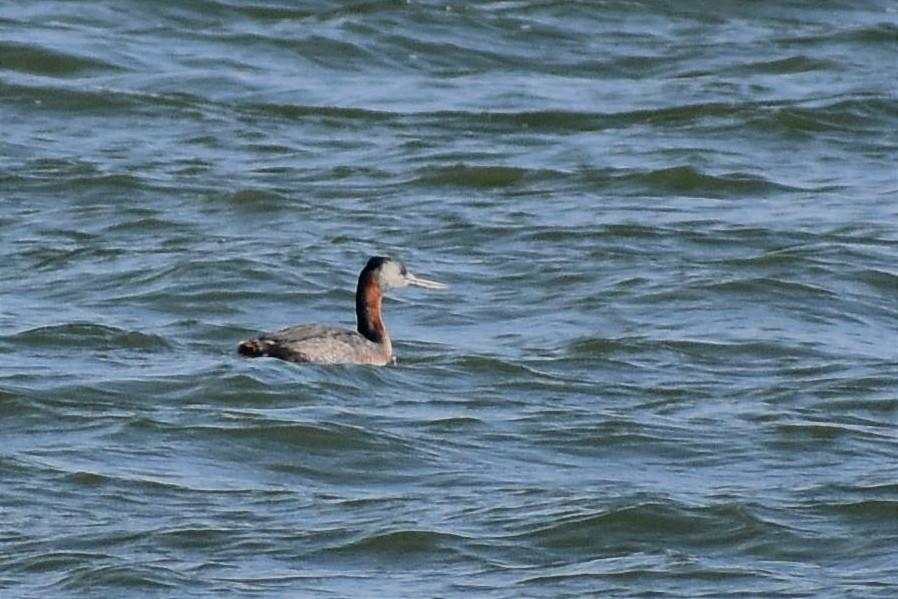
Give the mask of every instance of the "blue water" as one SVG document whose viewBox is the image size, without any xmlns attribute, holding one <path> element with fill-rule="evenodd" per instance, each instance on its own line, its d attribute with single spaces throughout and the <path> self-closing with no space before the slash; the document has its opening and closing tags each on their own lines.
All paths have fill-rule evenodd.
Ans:
<svg viewBox="0 0 898 599">
<path fill-rule="evenodd" d="M 50 2 L 0 5 L 0 496 L 0 597 L 892 597 L 898 594 L 898 64 L 898 11 L 893 2 L 358 2 Z M 398 290 L 384 304 L 398 364 L 384 368 L 345 366 L 311 367 L 238 357 L 235 344 L 260 332 L 312 321 L 354 328 L 353 296 L 357 274 L 370 255 L 394 255 L 417 274 L 450 283 L 448 291 Z"/>
</svg>

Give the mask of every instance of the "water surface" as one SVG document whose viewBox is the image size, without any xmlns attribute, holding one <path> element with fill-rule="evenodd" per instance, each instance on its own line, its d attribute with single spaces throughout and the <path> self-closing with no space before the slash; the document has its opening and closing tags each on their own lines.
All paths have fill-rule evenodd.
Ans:
<svg viewBox="0 0 898 599">
<path fill-rule="evenodd" d="M 893 597 L 898 591 L 898 203 L 898 13 L 891 2 L 489 2 L 254 2 L 211 0 L 169 4 L 132 2 L 6 2 L 0 10 L 0 458 L 0 591 L 15 597 L 223 597 Z M 400 257 L 416 273 L 450 283 L 448 291 L 403 290 L 386 301 L 386 317 L 399 357 L 394 368 L 304 367 L 236 356 L 236 342 L 257 332 L 310 321 L 353 326 L 354 281 L 369 254 Z"/>
</svg>

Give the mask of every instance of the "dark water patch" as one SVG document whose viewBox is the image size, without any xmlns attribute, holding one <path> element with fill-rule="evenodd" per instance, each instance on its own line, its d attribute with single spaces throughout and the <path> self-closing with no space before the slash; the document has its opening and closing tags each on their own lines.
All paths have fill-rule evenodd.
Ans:
<svg viewBox="0 0 898 599">
<path fill-rule="evenodd" d="M 723 269 L 731 269 L 750 272 L 775 270 L 779 271 L 803 269 L 824 264 L 826 259 L 825 250 L 820 244 L 814 245 L 796 245 L 791 247 L 771 248 L 762 239 L 762 244 L 767 245 L 766 251 L 747 255 L 711 257 L 709 261 Z M 710 244 L 716 243 L 714 237 L 719 242 L 719 236 L 715 234 L 707 236 L 706 241 Z M 719 233 L 728 237 L 723 231 Z"/>
<path fill-rule="evenodd" d="M 657 554 L 635 554 L 625 557 L 596 560 L 589 563 L 547 569 L 550 574 L 521 578 L 520 583 L 536 589 L 545 586 L 553 586 L 560 597 L 577 597 L 598 586 L 602 587 L 604 597 L 631 597 L 633 581 L 640 580 L 657 587 L 664 587 L 665 591 L 660 596 L 682 596 L 680 580 L 688 578 L 708 585 L 708 594 L 713 594 L 712 589 L 725 584 L 732 590 L 726 596 L 740 597 L 764 591 L 765 596 L 789 598 L 811 596 L 812 590 L 798 591 L 793 587 L 779 583 L 774 575 L 769 582 L 761 580 L 761 574 L 736 567 L 724 567 L 701 560 L 692 560 L 677 556 L 668 558 Z"/>
<path fill-rule="evenodd" d="M 456 165 L 432 168 L 420 173 L 415 181 L 416 185 L 426 186 L 433 185 L 440 186 L 447 185 L 479 189 L 484 188 L 500 188 L 521 185 L 533 180 L 541 180 L 547 177 L 558 178 L 564 174 L 543 169 L 536 170 L 517 167 L 496 165 L 488 166 L 457 164 Z"/>
<path fill-rule="evenodd" d="M 613 169 L 586 167 L 571 173 L 552 173 L 553 178 L 546 180 L 554 185 L 553 192 L 586 184 L 605 195 L 644 195 L 650 198 L 659 198 L 674 195 L 681 198 L 692 198 L 708 200 L 724 200 L 756 197 L 765 198 L 772 195 L 832 191 L 832 187 L 823 186 L 808 188 L 790 185 L 750 172 L 725 172 L 714 174 L 704 172 L 696 167 L 683 165 L 644 171 L 634 171 L 630 169 Z M 670 206 L 650 206 L 655 214 L 670 210 Z M 677 151 L 678 161 L 682 162 L 683 152 Z"/>
<path fill-rule="evenodd" d="M 157 236 L 164 232 L 167 239 L 178 234 L 185 235 L 197 232 L 191 224 L 165 218 L 158 212 L 150 210 L 129 210 L 127 214 L 119 212 L 118 218 L 103 230 L 106 238 L 120 236 L 127 238 L 137 235 L 152 235 Z"/>
<path fill-rule="evenodd" d="M 570 341 L 565 348 L 568 354 L 572 358 L 590 358 L 598 356 L 609 356 L 621 350 L 627 350 L 631 348 L 630 343 L 626 340 L 610 338 L 582 337 Z"/>
<path fill-rule="evenodd" d="M 55 585 L 64 591 L 91 593 L 101 589 L 115 590 L 115 592 L 160 592 L 165 589 L 187 588 L 183 585 L 190 584 L 190 577 L 183 574 L 172 568 L 146 563 L 133 562 L 129 563 L 114 563 L 118 560 L 98 560 L 94 559 L 92 565 L 83 565 L 74 567 Z M 109 561 L 113 563 L 101 563 L 105 561 Z"/>
<path fill-rule="evenodd" d="M 858 42 L 865 44 L 883 44 L 888 48 L 893 48 L 895 43 L 898 38 L 898 23 L 885 21 L 873 25 L 853 29 L 841 32 L 836 36 L 843 41 Z"/>
<path fill-rule="evenodd" d="M 819 417 L 803 419 L 799 416 L 784 422 L 778 422 L 773 428 L 774 437 L 772 446 L 781 448 L 796 447 L 819 450 L 834 449 L 848 446 L 853 447 L 854 451 L 842 450 L 843 455 L 856 452 L 861 455 L 870 450 L 862 447 L 879 447 L 883 444 L 892 441 L 890 432 L 877 423 L 870 421 L 864 422 L 836 421 Z"/>
<path fill-rule="evenodd" d="M 130 291 L 134 294 L 138 293 L 171 291 L 175 287 L 182 288 L 182 282 L 195 280 L 199 282 L 190 286 L 193 290 L 202 291 L 206 282 L 218 281 L 218 285 L 225 284 L 224 278 L 229 282 L 245 281 L 249 284 L 263 280 L 271 280 L 272 273 L 262 274 L 261 270 L 265 263 L 252 258 L 238 256 L 231 258 L 218 258 L 211 252 L 198 254 L 187 260 L 179 259 L 159 261 L 154 269 L 135 269 L 115 274 L 121 278 L 121 291 Z M 157 234 L 160 230 L 165 230 L 169 239 L 196 232 L 188 225 L 167 221 L 160 221 L 155 218 L 140 218 L 133 220 L 123 220 L 108 232 L 133 236 L 139 233 L 151 236 Z"/>
<path fill-rule="evenodd" d="M 83 57 L 76 54 L 57 51 L 33 45 L 20 44 L 11 42 L 1 42 L 0 47 L 0 70 L 16 71 L 38 75 L 61 77 L 80 76 L 118 70 L 115 65 L 101 60 L 96 57 Z"/>
<path fill-rule="evenodd" d="M 757 111 L 758 105 L 751 103 L 698 103 L 696 104 L 679 104 L 675 106 L 620 112 L 614 115 L 614 124 L 616 125 L 666 127 L 679 128 L 692 126 L 711 119 L 738 121 L 744 120 L 745 114 Z"/>
<path fill-rule="evenodd" d="M 792 133 L 799 133 L 803 134 L 845 130 L 846 122 L 844 113 L 835 114 L 814 109 L 805 109 L 798 107 L 779 109 L 769 118 L 763 119 L 760 125 L 770 127 Z"/>
<path fill-rule="evenodd" d="M 771 74 L 787 74 L 802 73 L 816 71 L 828 71 L 834 68 L 835 64 L 830 61 L 823 60 L 805 55 L 798 55 L 785 58 L 780 58 L 773 60 L 759 61 L 744 65 L 732 70 L 733 74 L 741 74 L 745 75 L 758 73 Z"/>
<path fill-rule="evenodd" d="M 271 118 L 284 119 L 290 122 L 312 117 L 327 119 L 325 123 L 338 128 L 350 128 L 360 123 L 391 123 L 402 116 L 388 111 L 354 108 L 348 108 L 330 105 L 308 105 L 264 103 L 242 103 L 240 107 L 241 113 L 251 117 L 257 115 Z"/>
<path fill-rule="evenodd" d="M 599 235 L 624 240 L 633 240 L 641 242 L 660 239 L 669 233 L 669 229 L 661 226 L 650 224 L 641 224 L 636 221 L 631 222 L 607 224 L 600 227 L 598 231 Z M 638 246 L 643 247 L 642 242 Z"/>
<path fill-rule="evenodd" d="M 87 245 L 75 248 L 63 247 L 53 247 L 41 244 L 41 246 L 22 252 L 22 257 L 32 261 L 32 266 L 36 271 L 57 272 L 64 272 L 76 265 L 88 262 L 95 264 L 106 262 L 113 262 L 125 254 L 125 250 L 120 248 L 98 247 Z"/>
<path fill-rule="evenodd" d="M 801 189 L 771 181 L 760 176 L 742 173 L 730 173 L 719 175 L 710 175 L 688 166 L 661 169 L 645 173 L 626 175 L 625 180 L 630 183 L 646 186 L 650 189 L 666 195 L 668 193 L 716 197 L 727 196 L 765 195 L 775 192 L 800 191 Z"/>
<path fill-rule="evenodd" d="M 116 480 L 115 478 L 95 472 L 80 471 L 65 474 L 62 478 L 64 482 L 73 486 L 89 489 L 96 489 L 105 487 Z"/>
<path fill-rule="evenodd" d="M 892 382 L 885 377 L 877 379 L 877 385 L 865 384 L 863 380 L 850 383 L 843 381 L 835 381 L 819 393 L 823 396 L 830 395 L 837 399 L 828 401 L 827 405 L 831 410 L 852 413 L 870 413 L 886 417 L 898 413 L 898 398 L 886 397 L 874 397 L 878 393 L 885 392 Z M 852 392 L 858 396 L 845 399 L 846 394 Z"/>
<path fill-rule="evenodd" d="M 227 528 L 220 526 L 210 526 L 195 525 L 169 528 L 154 531 L 153 535 L 158 541 L 161 546 L 181 551 L 209 551 L 217 553 L 237 544 L 244 544 L 243 551 L 248 551 L 249 547 L 245 546 L 246 540 L 240 538 L 245 536 L 241 530 L 232 528 Z"/>
<path fill-rule="evenodd" d="M 859 406 L 869 402 L 868 406 L 881 410 L 893 410 L 898 399 L 892 400 L 888 395 L 894 381 L 887 373 L 894 369 L 895 365 L 898 361 L 893 357 L 890 361 L 888 356 L 883 356 L 876 372 L 871 373 L 855 372 L 826 380 L 815 392 L 821 397 L 834 402 L 830 405 L 834 408 L 840 405 L 850 406 L 857 402 Z"/>
<path fill-rule="evenodd" d="M 289 270 L 280 270 L 276 265 L 252 258 L 221 259 L 210 257 L 188 260 L 172 257 L 167 263 L 157 260 L 157 266 L 151 269 L 127 268 L 108 277 L 100 277 L 96 285 L 107 294 L 98 304 L 109 307 L 156 305 L 184 318 L 238 313 L 241 301 L 253 296 L 258 299 L 254 312 L 264 312 L 271 299 L 278 297 L 290 297 L 299 304 L 314 301 L 317 296 L 331 292 L 297 291 L 298 283 Z M 315 288 L 312 283 L 303 283 L 303 288 Z M 267 326 L 261 320 L 257 326 Z M 151 236 L 151 230 L 142 232 Z M 347 299 L 347 306 L 351 305 L 351 299 Z"/>
<path fill-rule="evenodd" d="M 860 483 L 856 484 L 831 483 L 804 488 L 802 494 L 813 504 L 823 497 L 832 496 L 849 496 L 867 498 L 898 498 L 898 482 L 889 481 Z"/>
<path fill-rule="evenodd" d="M 831 290 L 813 283 L 782 279 L 782 278 L 765 276 L 767 277 L 753 277 L 707 284 L 702 286 L 711 291 L 742 296 L 773 297 L 814 298 L 821 300 L 837 299 L 838 294 Z"/>
<path fill-rule="evenodd" d="M 855 274 L 856 279 L 865 284 L 878 293 L 894 295 L 898 294 L 898 271 L 894 271 L 882 269 L 865 269 Z"/>
<path fill-rule="evenodd" d="M 31 349 L 45 347 L 62 348 L 78 348 L 92 350 L 101 350 L 122 349 L 140 351 L 160 351 L 170 349 L 168 341 L 162 337 L 137 331 L 122 329 L 117 327 L 92 323 L 75 323 L 50 325 L 24 331 L 5 337 L 6 342 L 15 347 L 27 347 Z"/>
<path fill-rule="evenodd" d="M 597 343 L 613 353 L 631 353 L 651 355 L 660 350 L 670 351 L 703 363 L 712 364 L 774 362 L 779 363 L 784 359 L 819 359 L 826 355 L 810 347 L 804 347 L 797 345 L 784 345 L 780 342 L 756 340 L 732 341 L 704 339 L 647 337 L 643 336 L 629 336 L 605 340 L 581 339 L 574 342 L 570 348 L 574 355 L 587 354 Z"/>
<path fill-rule="evenodd" d="M 541 413 L 533 418 L 535 427 L 526 434 L 532 442 L 543 447 L 581 456 L 612 456 L 619 458 L 625 455 L 647 455 L 657 459 L 660 455 L 685 460 L 693 460 L 713 453 L 713 443 L 702 444 L 693 440 L 687 445 L 681 441 L 690 435 L 687 428 L 646 424 L 620 418 L 610 417 L 606 420 L 587 423 L 564 422 L 550 425 L 551 419 Z"/>
<path fill-rule="evenodd" d="M 66 571 L 70 569 L 78 567 L 86 562 L 90 562 L 109 557 L 104 555 L 74 550 L 67 551 L 53 551 L 38 555 L 29 556 L 29 558 L 23 569 L 25 571 L 39 574 L 57 571 Z"/>
<path fill-rule="evenodd" d="M 146 188 L 146 183 L 139 174 L 114 172 L 98 173 L 92 175 L 68 177 L 64 182 L 58 180 L 45 182 L 45 186 L 49 187 L 63 184 L 68 192 L 77 193 L 83 197 L 95 196 L 95 198 L 106 197 L 110 194 L 122 196 L 140 192 Z"/>
<path fill-rule="evenodd" d="M 469 416 L 454 416 L 450 417 L 438 418 L 433 420 L 428 423 L 428 427 L 435 432 L 440 433 L 466 431 L 481 429 L 488 424 L 480 418 Z"/>
<path fill-rule="evenodd" d="M 161 86 L 157 89 L 132 89 L 100 85 L 85 85 L 69 84 L 62 80 L 44 81 L 39 85 L 33 81 L 20 82 L 12 81 L 5 84 L 5 101 L 24 113 L 28 113 L 37 123 L 63 118 L 52 135 L 48 136 L 49 140 L 72 135 L 81 138 L 82 142 L 104 137 L 110 116 L 114 116 L 117 123 L 120 118 L 144 118 L 158 126 L 165 121 L 176 122 L 183 126 L 193 120 L 199 121 L 219 113 L 215 104 L 201 96 L 170 89 Z M 116 147 L 117 152 L 124 153 L 125 147 Z M 76 121 L 67 120 L 76 115 L 80 118 Z M 106 151 L 110 155 L 115 153 L 107 146 Z M 152 135 L 147 134 L 142 141 L 146 142 Z M 210 81 L 208 88 L 216 89 Z M 133 146 L 132 151 L 142 146 Z"/>
<path fill-rule="evenodd" d="M 594 392 L 591 381 L 585 380 L 569 372 L 560 372 L 555 360 L 538 357 L 529 360 L 525 359 L 502 361 L 485 352 L 450 356 L 422 373 L 435 373 L 450 386 L 460 380 L 472 379 L 485 381 L 473 394 L 466 386 L 462 386 L 457 394 L 451 386 L 446 389 L 442 400 L 452 403 L 462 401 L 463 405 L 473 408 L 480 407 L 488 408 L 497 402 L 508 401 L 510 405 L 519 406 L 526 403 L 527 390 L 549 394 L 565 391 L 575 395 Z M 519 392 L 521 399 L 517 399 L 518 392 L 502 400 L 506 390 Z"/>
<path fill-rule="evenodd" d="M 787 37 L 780 37 L 775 41 L 785 47 L 801 47 L 805 46 L 828 47 L 833 43 L 846 44 L 858 44 L 858 48 L 875 48 L 880 44 L 887 48 L 893 45 L 898 37 L 898 25 L 885 19 L 880 22 L 858 26 L 854 25 L 845 27 L 834 28 L 826 32 L 819 31 L 812 35 L 791 35 Z"/>
<path fill-rule="evenodd" d="M 736 504 L 720 504 L 698 507 L 689 507 L 665 500 L 652 500 L 624 504 L 581 514 L 556 517 L 556 522 L 518 536 L 559 556 L 585 553 L 595 557 L 610 557 L 628 555 L 652 549 L 655 538 L 662 535 L 668 550 L 704 553 L 723 548 L 740 553 L 792 559 L 812 552 L 808 545 L 809 539 L 795 530 L 769 519 L 762 518 L 747 506 Z"/>
<path fill-rule="evenodd" d="M 874 134 L 877 138 L 882 134 L 882 122 L 898 123 L 898 104 L 895 100 L 873 95 L 858 94 L 853 96 L 829 101 L 810 103 L 802 105 L 786 105 L 759 112 L 753 117 L 747 117 L 752 126 L 762 130 L 803 135 L 829 133 L 855 133 Z"/>
<path fill-rule="evenodd" d="M 82 87 L 46 83 L 42 85 L 8 82 L 4 83 L 5 97 L 6 102 L 16 103 L 32 112 L 56 111 L 67 114 L 79 113 L 84 114 L 119 114 L 140 108 L 145 102 L 145 98 L 120 91 L 101 89 L 86 89 Z"/>
<path fill-rule="evenodd" d="M 531 131 L 572 132 L 586 132 L 603 130 L 618 124 L 616 115 L 591 112 L 557 111 L 544 111 L 542 112 L 531 112 L 483 115 L 479 120 L 486 119 L 497 124 L 525 127 Z"/>
<path fill-rule="evenodd" d="M 462 126 L 468 129 L 503 132 L 515 131 L 521 133 L 588 133 L 648 126 L 677 128 L 694 126 L 706 121 L 742 121 L 746 116 L 765 109 L 765 104 L 739 103 L 710 103 L 648 109 L 617 111 L 571 110 L 470 112 L 448 111 L 417 115 L 417 119 L 426 119 L 428 124 L 448 126 Z"/>
<path fill-rule="evenodd" d="M 354 165 L 343 165 L 332 168 L 327 172 L 328 179 L 336 180 L 358 180 L 382 181 L 385 185 L 390 183 L 391 174 L 387 171 L 368 166 Z"/>
<path fill-rule="evenodd" d="M 196 390 L 194 396 L 221 406 L 236 405 L 241 406 L 249 404 L 260 407 L 283 405 L 295 405 L 301 401 L 303 395 L 295 394 L 288 394 L 289 399 L 285 399 L 285 388 L 296 383 L 297 372 L 287 364 L 273 361 L 263 367 L 257 364 L 215 376 L 210 376 L 206 383 Z M 236 352 L 237 342 L 222 344 L 223 350 L 231 354 L 234 360 L 238 359 Z M 240 339 L 239 335 L 233 339 Z"/>
<path fill-rule="evenodd" d="M 66 158 L 49 158 L 43 157 L 29 160 L 17 170 L 23 181 L 32 180 L 68 180 L 72 178 L 82 179 L 96 176 L 101 173 L 96 163 L 72 157 Z"/>
<path fill-rule="evenodd" d="M 320 35 L 309 35 L 300 40 L 290 40 L 291 49 L 296 51 L 305 59 L 314 65 L 337 71 L 346 70 L 360 72 L 365 68 L 371 68 L 375 66 L 387 66 L 383 61 L 383 56 L 372 52 L 364 46 L 353 42 Z"/>
<path fill-rule="evenodd" d="M 363 13 L 374 8 L 371 4 L 358 4 L 345 7 L 333 6 L 326 4 L 313 4 L 299 7 L 289 3 L 280 2 L 266 3 L 249 3 L 224 1 L 211 3 L 220 11 L 232 11 L 237 15 L 259 21 L 270 21 L 276 24 L 286 21 L 303 21 L 309 19 L 321 20 L 329 16 L 336 16 L 346 13 L 352 14 Z"/>
<path fill-rule="evenodd" d="M 383 431 L 376 431 L 357 426 L 332 422 L 300 423 L 272 423 L 252 426 L 248 423 L 226 426 L 222 424 L 212 428 L 196 429 L 212 435 L 223 435 L 243 444 L 261 444 L 288 448 L 292 451 L 299 451 L 311 453 L 340 451 L 353 452 L 380 451 L 397 456 L 413 452 L 413 448 L 406 440 Z"/>
<path fill-rule="evenodd" d="M 476 74 L 502 67 L 512 69 L 526 63 L 522 62 L 520 57 L 502 52 L 500 38 L 493 38 L 492 43 L 474 36 L 461 40 L 452 35 L 446 36 L 437 31 L 433 31 L 436 35 L 429 37 L 418 35 L 389 35 L 382 38 L 384 46 L 392 56 L 398 68 L 413 68 L 436 77 L 457 77 Z M 414 61 L 407 60 L 410 55 L 415 57 Z"/>
<path fill-rule="evenodd" d="M 893 542 L 898 539 L 898 492 L 894 483 L 885 482 L 877 484 L 828 484 L 810 488 L 801 493 L 800 508 L 808 513 L 818 517 L 837 520 L 844 526 L 851 527 L 852 534 L 856 539 L 854 551 L 858 554 L 877 554 L 876 546 L 882 542 Z"/>
<path fill-rule="evenodd" d="M 326 553 L 345 556 L 350 555 L 360 558 L 367 557 L 371 559 L 380 560 L 438 558 L 443 562 L 452 560 L 453 554 L 458 554 L 459 550 L 458 546 L 466 542 L 465 538 L 452 533 L 420 529 L 406 529 L 370 534 L 344 543 L 326 550 Z"/>
<path fill-rule="evenodd" d="M 187 158 L 185 159 L 178 159 L 170 168 L 172 175 L 177 178 L 186 177 L 196 177 L 198 178 L 213 172 L 215 168 L 214 162 L 197 158 Z M 193 139 L 188 142 L 194 144 L 201 144 L 209 140 L 197 139 Z"/>
<path fill-rule="evenodd" d="M 856 522 L 861 521 L 869 522 L 878 527 L 884 526 L 890 528 L 892 537 L 898 540 L 898 499 L 884 500 L 871 499 L 838 503 L 826 503 L 816 506 L 815 511 Z"/>
<path fill-rule="evenodd" d="M 460 357 L 453 363 L 463 370 L 472 374 L 490 374 L 508 376 L 534 376 L 538 377 L 542 376 L 539 372 L 529 367 L 518 361 L 514 361 L 504 360 L 498 357 L 479 355 L 465 355 Z"/>
</svg>

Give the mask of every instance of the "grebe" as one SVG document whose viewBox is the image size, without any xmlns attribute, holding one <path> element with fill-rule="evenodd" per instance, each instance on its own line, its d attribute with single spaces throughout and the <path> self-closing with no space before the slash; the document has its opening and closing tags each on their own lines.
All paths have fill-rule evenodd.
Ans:
<svg viewBox="0 0 898 599">
<path fill-rule="evenodd" d="M 340 328 L 313 324 L 296 326 L 269 333 L 241 342 L 238 347 L 238 352 L 245 357 L 272 357 L 296 363 L 340 364 L 345 363 L 384 365 L 392 362 L 392 343 L 383 322 L 381 305 L 384 291 L 405 287 L 409 285 L 433 289 L 446 289 L 446 284 L 413 276 L 400 261 L 384 257 L 371 257 L 359 276 L 356 295 L 357 332 Z"/>
</svg>

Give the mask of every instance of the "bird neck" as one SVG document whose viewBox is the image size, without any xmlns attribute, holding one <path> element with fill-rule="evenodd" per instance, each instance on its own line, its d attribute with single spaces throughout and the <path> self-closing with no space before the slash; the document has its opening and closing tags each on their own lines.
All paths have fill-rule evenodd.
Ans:
<svg viewBox="0 0 898 599">
<path fill-rule="evenodd" d="M 383 321 L 382 312 L 382 294 L 376 273 L 370 272 L 363 272 L 359 279 L 356 297 L 357 329 L 360 334 L 375 343 L 383 343 L 388 337 Z"/>
</svg>

